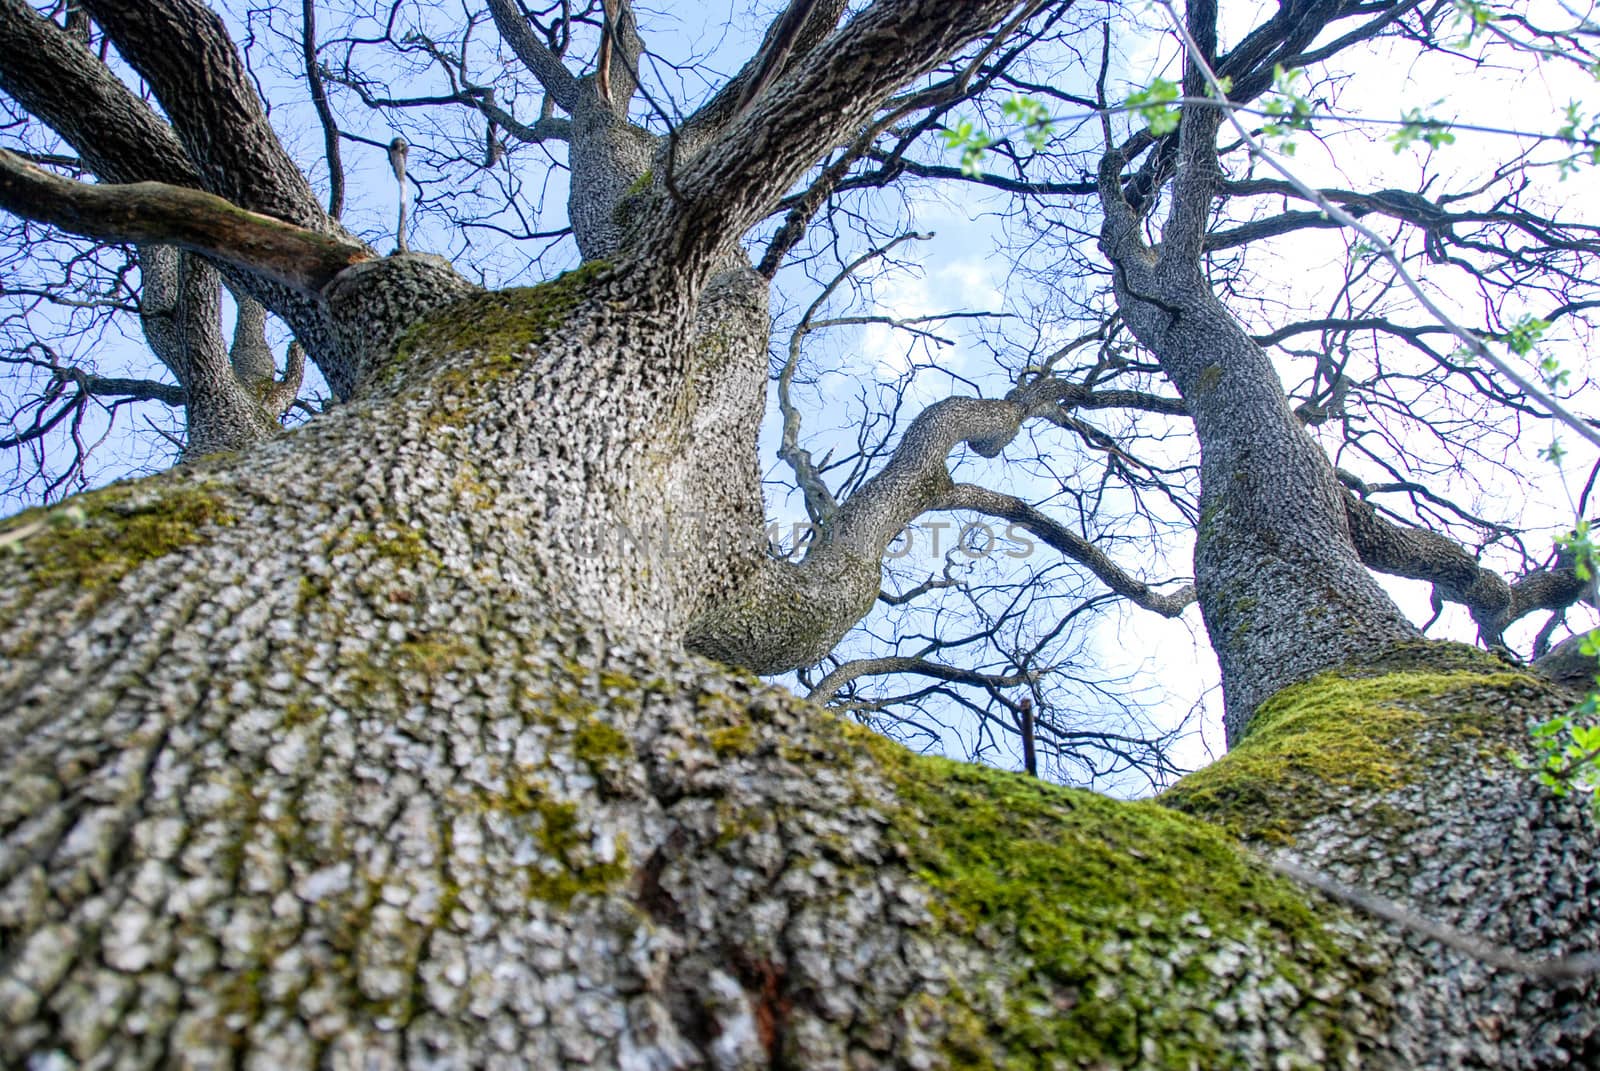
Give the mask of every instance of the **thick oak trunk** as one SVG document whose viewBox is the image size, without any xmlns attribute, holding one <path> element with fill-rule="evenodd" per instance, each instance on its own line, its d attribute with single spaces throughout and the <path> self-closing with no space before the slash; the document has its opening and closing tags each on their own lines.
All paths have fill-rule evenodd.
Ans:
<svg viewBox="0 0 1600 1071">
<path fill-rule="evenodd" d="M 13 519 L 0 534 L 0 777 L 0 1054 L 8 1065 L 375 1067 L 1582 1066 L 1597 1032 L 1594 983 L 1521 978 L 1401 936 L 1274 877 L 1231 833 L 1294 849 L 1338 874 L 1535 957 L 1595 948 L 1596 838 L 1574 807 L 1535 796 L 1498 747 L 1562 699 L 1533 680 L 1424 649 L 1367 682 L 1320 681 L 1259 720 L 1260 733 L 1174 800 L 1220 826 L 1150 803 L 1126 804 L 907 753 L 758 682 L 678 649 L 691 620 L 738 589 L 760 518 L 748 505 L 751 424 L 718 438 L 681 401 L 685 388 L 762 350 L 727 333 L 764 317 L 716 317 L 660 271 L 593 267 L 532 291 L 455 295 L 427 263 L 404 257 L 359 269 L 332 301 L 353 332 L 413 290 L 436 310 L 367 360 L 368 395 L 240 460 L 217 459 Z M 719 477 L 727 489 L 691 552 L 642 554 L 616 533 L 671 529 Z"/>
<path fill-rule="evenodd" d="M 527 31 L 515 4 L 490 4 L 507 41 L 571 118 L 574 227 L 586 255 L 616 255 L 539 288 L 485 294 L 427 255 L 375 259 L 340 238 L 269 135 L 218 21 L 193 1 L 91 6 L 173 121 L 105 149 L 105 177 L 148 178 L 139 150 L 272 219 L 212 216 L 339 254 L 304 278 L 243 257 L 294 294 L 258 294 L 296 327 L 348 403 L 239 457 L 220 456 L 9 520 L 0 536 L 0 1064 L 33 1067 L 612 1067 L 627 1068 L 1592 1066 L 1600 1056 L 1594 978 L 1539 964 L 1597 948 L 1598 843 L 1575 804 L 1537 796 L 1508 759 L 1526 720 L 1562 708 L 1562 694 L 1478 656 L 1391 642 L 1409 634 L 1360 569 L 1326 463 L 1286 416 L 1268 367 L 1191 271 L 1158 278 L 1140 250 L 1113 249 L 1131 326 L 1170 370 L 1201 433 L 1207 517 L 1198 559 L 1200 595 L 1224 665 L 1236 751 L 1158 803 L 1125 803 L 914 755 L 685 647 L 781 667 L 830 642 L 872 596 L 883 541 L 923 508 L 978 508 L 1047 528 L 1023 503 L 951 481 L 944 457 L 957 441 L 995 453 L 1030 412 L 1028 399 L 952 400 L 924 415 L 880 477 L 840 509 L 815 561 L 789 571 L 765 561 L 755 445 L 765 378 L 766 285 L 738 256 L 737 241 L 828 147 L 855 136 L 889 93 L 1010 13 L 1005 0 L 877 2 L 830 36 L 844 4 L 793 0 L 758 57 L 666 147 L 623 123 L 638 43 L 623 12 L 600 76 L 576 78 Z M 1503 970 L 1331 903 L 1277 876 L 1270 854 L 1284 852 L 1535 962 Z M 63 67 L 138 131 L 156 121 L 110 74 L 70 49 L 50 63 L 4 63 L 7 92 L 47 115 Z M 1161 597 L 1053 528 L 1045 537 L 1132 597 L 1177 613 L 1188 594 Z M 0 0 L 12 36 L 44 33 L 31 8 Z M 1279 690 L 1350 655 L 1367 665 Z M 172 51 L 173 26 L 201 35 L 189 52 Z"/>
</svg>

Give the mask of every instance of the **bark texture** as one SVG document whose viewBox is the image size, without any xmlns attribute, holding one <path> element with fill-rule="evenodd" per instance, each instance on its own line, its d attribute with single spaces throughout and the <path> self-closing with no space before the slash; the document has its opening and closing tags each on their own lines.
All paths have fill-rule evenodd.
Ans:
<svg viewBox="0 0 1600 1071">
<path fill-rule="evenodd" d="M 1505 755 L 1524 718 L 1553 710 L 1556 692 L 1500 666 L 1427 647 L 1400 654 L 1362 679 L 1320 678 L 1267 704 L 1235 754 L 1161 803 L 1124 803 L 912 754 L 684 648 L 752 625 L 749 592 L 784 576 L 770 620 L 792 639 L 872 583 L 811 583 L 830 557 L 866 577 L 904 510 L 1000 503 L 951 485 L 945 457 L 959 442 L 991 455 L 1059 392 L 935 407 L 810 561 L 781 575 L 764 558 L 754 445 L 765 373 L 766 285 L 736 251 L 743 230 L 895 87 L 1008 14 L 1011 3 L 881 0 L 829 37 L 839 5 L 796 2 L 800 32 L 760 91 L 687 158 L 659 156 L 650 188 L 587 194 L 611 213 L 581 240 L 619 253 L 538 287 L 484 293 L 426 254 L 366 260 L 300 297 L 326 327 L 351 399 L 292 435 L 10 519 L 0 529 L 0 1062 L 27 1067 L 704 1068 L 1593 1066 L 1595 981 L 1533 984 L 1432 949 L 1277 878 L 1256 853 L 1287 846 L 1337 873 L 1536 958 L 1596 948 L 1596 836 L 1576 807 L 1535 796 Z M 1344 517 L 1344 500 L 1275 390 L 1246 382 L 1260 355 L 1188 275 L 1139 269 L 1119 292 L 1202 428 L 1211 535 L 1202 534 L 1200 593 L 1240 710 L 1341 655 L 1388 651 L 1405 630 L 1305 585 L 1343 582 L 1348 545 L 1316 546 Z M 162 95 L 196 77 L 156 54 L 138 7 L 94 3 L 121 47 Z M 585 93 L 614 110 L 629 82 L 613 70 L 608 94 L 559 70 L 539 75 L 582 129 Z M 225 173 L 240 146 L 205 146 L 205 104 L 174 125 L 197 168 Z M 1248 565 L 1273 640 L 1255 638 L 1226 600 Z M 1293 492 L 1311 533 L 1273 534 L 1261 509 Z M 1268 451 L 1286 451 L 1272 487 L 1248 473 Z M 1103 580 L 1160 599 L 1102 561 Z M 265 368 L 250 336 L 232 368 Z M 280 194 L 300 205 L 288 179 L 237 196 Z M 212 79 L 237 101 L 224 57 Z"/>
<path fill-rule="evenodd" d="M 1290 713 L 1259 718 L 1266 765 L 1253 767 L 1248 743 L 1176 801 L 1225 827 L 908 754 L 736 673 L 672 651 L 670 622 L 686 617 L 690 568 L 665 571 L 585 536 L 622 517 L 662 518 L 671 452 L 637 451 L 622 434 L 566 434 L 615 378 L 586 375 L 599 354 L 645 363 L 672 323 L 615 317 L 639 298 L 627 280 L 593 272 L 525 295 L 477 295 L 447 306 L 400 341 L 405 376 L 237 465 L 206 463 L 12 522 L 4 566 L 4 864 L 0 879 L 6 1060 L 144 1065 L 605 1067 L 987 1066 L 1032 1059 L 1141 1067 L 1582 1066 L 1595 1031 L 1593 983 L 1536 986 L 1403 941 L 1266 873 L 1224 830 L 1284 838 L 1322 865 L 1533 955 L 1594 949 L 1595 837 L 1575 807 L 1538 799 L 1495 747 L 1560 699 L 1527 677 L 1422 651 L 1344 695 L 1284 697 Z M 1316 736 L 1361 730 L 1354 760 Z M 624 459 L 600 490 L 572 473 Z M 638 345 L 590 346 L 608 321 Z M 519 310 L 511 337 L 488 325 L 494 308 Z"/>
<path fill-rule="evenodd" d="M 1184 108 L 1176 141 L 1151 150 L 1136 180 L 1125 189 L 1121 179 L 1127 149 L 1108 148 L 1100 163 L 1101 249 L 1113 266 L 1115 298 L 1124 321 L 1182 395 L 1201 448 L 1201 515 L 1196 535 L 1195 576 L 1201 610 L 1222 671 L 1228 740 L 1238 742 L 1261 701 L 1292 682 L 1381 651 L 1419 634 L 1368 573 L 1352 538 L 1344 493 L 1331 464 L 1292 413 L 1270 359 L 1215 296 L 1201 268 L 1207 225 L 1218 178 L 1216 139 L 1222 111 L 1214 107 Z M 1249 83 L 1248 65 L 1263 65 L 1259 42 L 1281 35 L 1281 47 L 1298 52 L 1337 14 L 1336 6 L 1312 4 L 1291 21 L 1286 8 L 1219 63 L 1237 83 Z M 1201 53 L 1185 63 L 1184 92 L 1193 98 L 1207 95 L 1198 62 L 1217 67 L 1217 4 L 1198 0 L 1185 9 L 1189 38 Z M 1170 204 L 1158 244 L 1144 239 L 1144 218 L 1154 203 L 1153 193 L 1170 179 Z M 1261 88 L 1239 90 L 1244 101 Z"/>
</svg>

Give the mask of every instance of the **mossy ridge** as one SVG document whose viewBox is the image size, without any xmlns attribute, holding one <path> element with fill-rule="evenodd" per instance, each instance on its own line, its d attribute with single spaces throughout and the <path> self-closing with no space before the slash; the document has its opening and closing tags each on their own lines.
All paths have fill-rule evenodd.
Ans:
<svg viewBox="0 0 1600 1071">
<path fill-rule="evenodd" d="M 74 496 L 57 507 L 29 509 L 8 520 L 0 530 L 0 551 L 22 560 L 30 588 L 70 585 L 88 590 L 108 588 L 140 566 L 209 539 L 207 529 L 230 525 L 235 521 L 223 497 L 208 484 L 159 479 L 120 484 Z"/>
<path fill-rule="evenodd" d="M 578 306 L 596 280 L 612 268 L 609 261 L 594 260 L 543 284 L 474 294 L 440 308 L 406 330 L 396 342 L 389 366 L 391 383 L 405 387 L 416 386 L 442 401 L 441 420 L 456 414 L 462 398 L 450 405 L 450 396 L 469 396 L 481 385 L 505 377 L 526 363 L 525 354 L 548 336 Z M 453 354 L 472 353 L 468 362 L 453 359 Z"/>
<path fill-rule="evenodd" d="M 1356 980 L 1343 946 L 1295 888 L 1245 858 L 1227 834 L 1154 803 L 1117 801 L 990 769 L 912 753 L 863 729 L 846 726 L 846 734 L 862 743 L 905 806 L 891 821 L 911 867 L 933 893 L 941 928 L 991 947 L 1009 944 L 1023 953 L 1028 975 L 1004 979 L 1005 1005 L 998 1018 L 983 997 L 958 990 L 945 997 L 938 1017 L 951 1027 L 946 1041 L 953 1067 L 1149 1066 L 1247 1067 L 1211 1013 L 1237 982 L 1212 978 L 1207 956 L 1232 941 L 1264 949 L 1280 977 L 1304 993 L 1302 1008 L 1332 1059 L 1351 1044 L 1340 1008 L 1320 1001 L 1348 999 Z"/>
<path fill-rule="evenodd" d="M 1490 656 L 1461 645 L 1409 644 L 1364 667 L 1326 673 L 1282 690 L 1259 708 L 1244 740 L 1217 762 L 1184 778 L 1161 797 L 1162 804 L 1211 820 L 1242 836 L 1287 842 L 1304 823 L 1327 812 L 1332 798 L 1353 792 L 1376 793 L 1405 784 L 1417 773 L 1429 750 L 1460 736 L 1481 733 L 1488 715 L 1476 690 L 1543 685 Z"/>
<path fill-rule="evenodd" d="M 536 822 L 533 834 L 544 858 L 525 867 L 527 896 L 565 909 L 580 894 L 600 895 L 619 887 L 631 873 L 624 837 L 618 833 L 610 860 L 597 857 L 583 828 L 580 810 L 576 803 L 556 799 L 545 782 L 516 770 L 507 774 L 504 793 L 483 795 L 481 803 L 485 809 Z"/>
</svg>

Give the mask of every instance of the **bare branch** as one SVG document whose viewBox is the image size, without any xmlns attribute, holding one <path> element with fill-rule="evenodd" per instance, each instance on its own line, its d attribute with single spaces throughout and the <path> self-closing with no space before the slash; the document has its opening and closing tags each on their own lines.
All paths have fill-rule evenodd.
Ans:
<svg viewBox="0 0 1600 1071">
<path fill-rule="evenodd" d="M 501 36 L 514 53 L 535 77 L 558 106 L 570 112 L 577 106 L 578 81 L 553 52 L 532 32 L 514 0 L 489 0 L 489 8 Z"/>
<path fill-rule="evenodd" d="M 340 153 L 339 132 L 328 98 L 317 55 L 315 16 L 315 0 L 303 0 L 302 45 L 307 82 L 324 136 L 325 156 L 329 172 L 330 191 L 328 213 L 336 219 L 343 213 L 345 177 Z"/>
<path fill-rule="evenodd" d="M 951 510 L 971 510 L 1018 524 L 1052 548 L 1085 567 L 1114 592 L 1143 608 L 1167 617 L 1176 617 L 1197 599 L 1193 585 L 1186 585 L 1169 594 L 1157 593 L 1150 585 L 1126 573 L 1093 543 L 1048 517 L 1036 508 L 1015 497 L 971 484 L 956 484 L 940 499 L 939 508 Z"/>
<path fill-rule="evenodd" d="M 1010 688 L 1032 683 L 1046 671 L 1039 669 L 1004 675 L 989 674 L 933 662 L 921 658 L 897 656 L 854 660 L 844 663 L 829 673 L 808 693 L 807 698 L 817 703 L 826 703 L 849 683 L 862 677 L 909 673 L 944 681 L 993 688 Z"/>
<path fill-rule="evenodd" d="M 198 0 L 147 0 L 133 5 L 118 0 L 84 0 L 84 6 L 116 45 L 123 58 L 149 83 L 191 160 L 199 170 L 204 188 L 236 205 L 306 227 L 327 231 L 339 230 L 315 198 L 306 179 L 280 143 L 238 53 L 220 17 Z"/>
<path fill-rule="evenodd" d="M 49 223 L 70 232 L 104 241 L 169 244 L 206 254 L 314 297 L 342 270 L 374 256 L 366 246 L 301 228 L 272 217 L 244 210 L 210 193 L 152 182 L 108 186 L 78 183 L 49 174 L 4 150 L 0 150 L 0 206 L 24 217 Z"/>
</svg>

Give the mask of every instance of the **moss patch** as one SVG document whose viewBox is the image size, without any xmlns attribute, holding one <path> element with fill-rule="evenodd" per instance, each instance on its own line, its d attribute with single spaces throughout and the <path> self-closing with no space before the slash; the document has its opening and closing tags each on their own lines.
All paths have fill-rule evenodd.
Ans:
<svg viewBox="0 0 1600 1071">
<path fill-rule="evenodd" d="M 954 993 L 938 1016 L 956 1027 L 945 1039 L 956 1067 L 1160 1066 L 1216 1068 L 1243 1064 L 1212 1010 L 1233 988 L 1207 959 L 1236 940 L 1269 948 L 1273 970 L 1303 992 L 1338 975 L 1343 953 L 1299 892 L 1244 857 L 1225 833 L 1151 802 L 1126 803 L 989 769 L 912 754 L 863 730 L 856 733 L 908 809 L 893 819 L 911 867 L 933 892 L 941 927 L 987 945 L 1012 944 L 1026 954 L 1030 969 L 1024 977 L 1005 981 L 1005 1012 L 996 1020 L 973 994 Z M 1311 1016 L 1326 1014 L 1329 1047 L 1337 1048 L 1338 1014 L 1307 996 Z"/>
<path fill-rule="evenodd" d="M 199 487 L 176 485 L 158 488 L 143 483 L 114 486 L 76 496 L 57 508 L 29 510 L 11 519 L 0 531 L 0 550 L 23 559 L 33 587 L 70 585 L 89 590 L 111 585 L 143 564 L 207 540 L 206 528 L 230 524 L 235 521 L 219 495 Z"/>
<path fill-rule="evenodd" d="M 721 758 L 753 754 L 756 748 L 755 734 L 751 726 L 743 723 L 709 730 L 707 734 L 709 742 L 714 752 Z"/>
<path fill-rule="evenodd" d="M 610 861 L 597 858 L 582 825 L 579 809 L 575 803 L 556 800 L 542 781 L 514 773 L 508 776 L 504 795 L 486 795 L 483 801 L 485 808 L 536 822 L 533 836 L 545 858 L 525 868 L 528 897 L 566 908 L 578 894 L 603 894 L 625 881 L 631 872 L 624 843 L 616 842 Z"/>
<path fill-rule="evenodd" d="M 596 717 L 587 717 L 582 719 L 572 738 L 574 755 L 594 768 L 602 767 L 611 760 L 632 755 L 632 748 L 626 736 L 617 729 Z"/>
<path fill-rule="evenodd" d="M 1409 645 L 1361 669 L 1370 676 L 1332 671 L 1280 691 L 1258 709 L 1245 739 L 1219 761 L 1183 779 L 1160 798 L 1163 804 L 1216 821 L 1239 835 L 1285 842 L 1307 820 L 1330 811 L 1333 798 L 1350 792 L 1377 792 L 1404 784 L 1418 770 L 1427 749 L 1424 728 L 1441 728 L 1445 738 L 1479 732 L 1484 716 L 1478 689 L 1539 684 L 1532 678 L 1509 671 L 1491 656 L 1456 646 Z"/>
<path fill-rule="evenodd" d="M 540 286 L 516 288 L 475 294 L 445 306 L 406 330 L 396 342 L 392 364 L 393 374 L 405 383 L 424 383 L 431 394 L 446 394 L 506 376 L 524 363 L 524 355 L 567 318 L 585 296 L 595 280 L 611 267 L 608 261 L 591 261 Z M 449 357 L 469 351 L 475 356 L 465 363 Z"/>
</svg>

